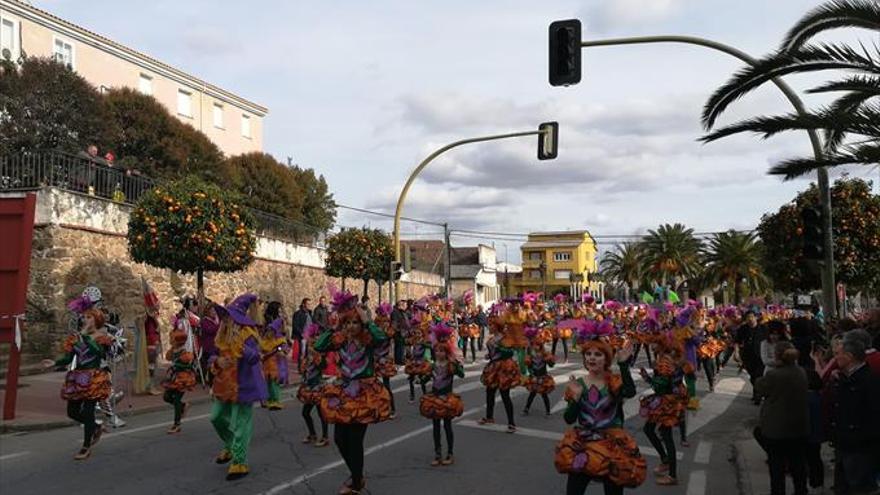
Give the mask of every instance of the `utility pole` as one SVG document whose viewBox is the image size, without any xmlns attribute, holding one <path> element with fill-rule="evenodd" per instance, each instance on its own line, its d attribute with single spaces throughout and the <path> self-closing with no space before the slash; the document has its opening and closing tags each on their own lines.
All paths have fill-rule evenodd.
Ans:
<svg viewBox="0 0 880 495">
<path fill-rule="evenodd" d="M 443 224 L 444 230 L 445 254 L 445 268 L 444 272 L 446 297 L 449 298 L 451 295 L 451 256 L 450 233 L 447 222 Z"/>
</svg>

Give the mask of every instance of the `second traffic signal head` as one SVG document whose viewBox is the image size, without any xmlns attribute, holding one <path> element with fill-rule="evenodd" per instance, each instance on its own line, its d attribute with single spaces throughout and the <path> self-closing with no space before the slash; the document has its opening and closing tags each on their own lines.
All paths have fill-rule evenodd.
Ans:
<svg viewBox="0 0 880 495">
<path fill-rule="evenodd" d="M 566 86 L 579 83 L 581 79 L 581 23 L 577 18 L 552 22 L 549 27 L 549 81 L 552 86 Z"/>
<path fill-rule="evenodd" d="M 802 230 L 803 254 L 806 259 L 821 260 L 824 258 L 824 219 L 820 208 L 808 207 L 801 210 Z"/>
<path fill-rule="evenodd" d="M 557 158 L 558 152 L 558 132 L 559 126 L 557 122 L 547 122 L 539 125 L 538 155 L 537 156 L 539 160 L 549 160 Z"/>
</svg>

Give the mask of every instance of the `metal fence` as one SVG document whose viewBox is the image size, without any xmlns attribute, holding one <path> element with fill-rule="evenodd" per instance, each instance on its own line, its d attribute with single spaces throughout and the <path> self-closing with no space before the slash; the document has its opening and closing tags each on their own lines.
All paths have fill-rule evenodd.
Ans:
<svg viewBox="0 0 880 495">
<path fill-rule="evenodd" d="M 0 155 L 0 191 L 30 191 L 48 187 L 54 187 L 68 191 L 85 194 L 122 203 L 135 204 L 143 194 L 156 186 L 158 182 L 135 171 L 109 165 L 102 159 L 53 151 Z M 256 209 L 248 208 L 254 219 L 256 234 L 312 246 L 320 246 L 324 233 L 316 232 L 314 227 Z"/>
</svg>

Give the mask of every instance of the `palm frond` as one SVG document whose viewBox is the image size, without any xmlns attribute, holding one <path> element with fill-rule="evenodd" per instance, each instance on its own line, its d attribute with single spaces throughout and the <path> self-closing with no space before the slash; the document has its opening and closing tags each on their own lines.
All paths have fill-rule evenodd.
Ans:
<svg viewBox="0 0 880 495">
<path fill-rule="evenodd" d="M 797 158 L 782 161 L 771 168 L 768 173 L 772 175 L 782 175 L 787 181 L 810 173 L 821 167 L 832 167 L 844 165 L 856 165 L 875 166 L 880 163 L 880 143 L 871 142 L 857 146 L 848 147 L 844 150 L 836 153 L 824 155 L 820 161 L 813 158 Z"/>
<path fill-rule="evenodd" d="M 880 95 L 880 77 L 874 76 L 853 75 L 836 81 L 831 81 L 806 91 L 808 93 L 820 93 L 846 91 L 870 94 L 875 96 Z"/>
<path fill-rule="evenodd" d="M 791 74 L 829 70 L 849 70 L 871 74 L 880 74 L 880 54 L 863 53 L 845 45 L 821 44 L 803 47 L 799 52 L 789 53 L 778 52 L 758 61 L 754 64 L 740 69 L 723 85 L 714 92 L 704 106 L 701 120 L 707 130 L 711 129 L 720 115 L 728 106 L 748 93 L 775 78 Z"/>
<path fill-rule="evenodd" d="M 827 30 L 852 27 L 873 30 L 880 30 L 880 4 L 875 0 L 834 0 L 816 8 L 809 12 L 803 17 L 790 29 L 781 45 L 781 51 L 796 51 L 816 35 Z"/>
</svg>

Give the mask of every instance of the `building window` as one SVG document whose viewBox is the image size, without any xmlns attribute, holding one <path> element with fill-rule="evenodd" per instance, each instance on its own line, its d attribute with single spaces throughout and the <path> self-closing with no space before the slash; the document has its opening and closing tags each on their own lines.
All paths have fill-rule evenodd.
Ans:
<svg viewBox="0 0 880 495">
<path fill-rule="evenodd" d="M 213 103 L 213 125 L 215 128 L 222 129 L 224 128 L 223 117 L 223 106 L 217 103 Z"/>
<path fill-rule="evenodd" d="M 153 95 L 153 78 L 146 74 L 140 74 L 138 88 L 141 93 L 147 95 Z"/>
<path fill-rule="evenodd" d="M 250 116 L 242 114 L 241 123 L 241 135 L 246 138 L 251 138 L 251 127 Z"/>
<path fill-rule="evenodd" d="M 8 60 L 17 61 L 20 56 L 20 50 L 18 44 L 18 22 L 8 18 L 0 17 L 0 57 Z"/>
<path fill-rule="evenodd" d="M 570 261 L 572 257 L 570 251 L 565 251 L 561 252 L 554 252 L 554 261 L 560 262 L 563 261 Z"/>
<path fill-rule="evenodd" d="M 187 117 L 192 118 L 192 97 L 191 93 L 182 89 L 178 89 L 177 106 L 177 111 L 178 115 Z"/>
<path fill-rule="evenodd" d="M 539 251 L 535 251 L 533 252 L 529 252 L 528 255 L 528 259 L 531 261 L 541 261 L 543 258 L 543 253 Z"/>
<path fill-rule="evenodd" d="M 542 278 L 542 274 L 541 270 L 529 270 L 529 278 L 532 279 L 540 279 Z"/>
<path fill-rule="evenodd" d="M 572 272 L 571 270 L 555 270 L 554 273 L 554 279 L 559 280 L 570 280 Z"/>
<path fill-rule="evenodd" d="M 75 69 L 75 52 L 73 43 L 60 38 L 54 37 L 53 46 L 53 57 L 59 62 L 71 69 Z"/>
</svg>

